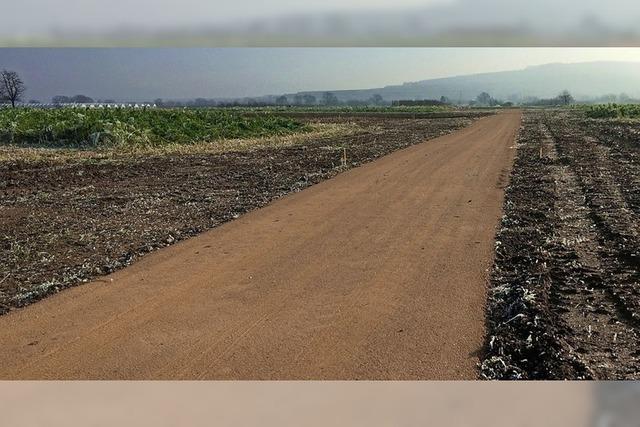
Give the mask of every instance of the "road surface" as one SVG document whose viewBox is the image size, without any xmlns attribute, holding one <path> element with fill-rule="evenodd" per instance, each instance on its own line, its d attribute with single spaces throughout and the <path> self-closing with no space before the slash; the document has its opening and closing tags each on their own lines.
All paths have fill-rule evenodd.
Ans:
<svg viewBox="0 0 640 427">
<path fill-rule="evenodd" d="M 476 379 L 476 367 L 483 344 L 487 272 L 492 262 L 495 229 L 501 215 L 503 191 L 513 159 L 515 136 L 520 124 L 520 111 L 511 111 L 478 120 L 468 128 L 397 152 L 287 197 L 196 237 L 148 255 L 131 267 L 0 317 L 0 379 Z"/>
</svg>

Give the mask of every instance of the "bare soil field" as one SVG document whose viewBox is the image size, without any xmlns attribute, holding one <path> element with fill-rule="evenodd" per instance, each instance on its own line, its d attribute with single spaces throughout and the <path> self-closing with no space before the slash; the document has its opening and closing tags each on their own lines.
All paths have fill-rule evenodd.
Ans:
<svg viewBox="0 0 640 427">
<path fill-rule="evenodd" d="M 519 137 L 517 156 L 506 196 L 505 213 L 496 241 L 496 256 L 488 309 L 487 353 L 481 367 L 481 376 L 492 379 L 640 379 L 640 161 L 640 122 L 615 119 L 588 119 L 579 111 L 530 110 L 525 113 Z"/>
<path fill-rule="evenodd" d="M 468 118 L 477 118 L 489 116 L 495 114 L 498 110 L 493 109 L 460 110 L 428 112 L 414 111 L 352 111 L 303 111 L 270 111 L 269 114 L 275 116 L 281 116 L 293 118 L 339 118 L 343 117 L 364 118 L 403 118 L 418 119 L 422 118 L 439 119 Z M 247 113 L 247 115 L 260 116 L 261 113 Z"/>
<path fill-rule="evenodd" d="M 0 162 L 0 308 L 0 313 L 24 306 L 53 293 L 127 266 L 145 254 L 202 232 L 264 205 L 283 195 L 300 190 L 352 167 L 360 165 L 399 149 L 457 130 L 470 124 L 478 115 L 432 118 L 322 116 L 306 114 L 304 120 L 309 123 L 352 127 L 356 131 L 316 137 L 312 135 L 282 146 L 261 144 L 259 150 L 246 146 L 213 152 L 167 153 L 106 157 L 78 151 L 51 156 L 5 152 Z"/>
</svg>

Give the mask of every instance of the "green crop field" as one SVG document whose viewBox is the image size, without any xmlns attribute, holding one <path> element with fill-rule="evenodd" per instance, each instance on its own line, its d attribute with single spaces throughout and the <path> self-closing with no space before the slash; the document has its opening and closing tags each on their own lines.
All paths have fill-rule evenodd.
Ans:
<svg viewBox="0 0 640 427">
<path fill-rule="evenodd" d="M 640 118 L 640 105 L 636 104 L 600 104 L 598 105 L 594 105 L 579 107 L 584 110 L 587 116 L 591 118 Z"/>
<path fill-rule="evenodd" d="M 159 146 L 174 144 L 189 144 L 227 139 L 254 138 L 278 135 L 285 135 L 308 130 L 307 126 L 290 118 L 266 114 L 248 116 L 239 111 L 215 109 L 145 109 L 123 108 L 119 109 L 101 108 L 92 109 L 76 108 L 44 109 L 19 108 L 15 109 L 5 108 L 0 110 L 0 143 L 19 145 L 42 145 L 54 147 L 78 147 Z"/>
</svg>

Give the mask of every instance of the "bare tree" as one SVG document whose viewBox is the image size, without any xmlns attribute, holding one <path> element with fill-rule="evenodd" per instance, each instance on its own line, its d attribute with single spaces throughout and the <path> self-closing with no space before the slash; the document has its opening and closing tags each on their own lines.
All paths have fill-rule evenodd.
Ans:
<svg viewBox="0 0 640 427">
<path fill-rule="evenodd" d="M 57 95 L 52 98 L 52 103 L 57 104 L 71 103 L 71 99 L 67 96 L 61 95 Z"/>
<path fill-rule="evenodd" d="M 26 89 L 25 85 L 17 73 L 13 71 L 3 70 L 0 74 L 0 98 L 11 101 L 12 107 L 15 107 L 16 102 L 20 100 Z"/>
<path fill-rule="evenodd" d="M 479 105 L 486 106 L 490 106 L 492 103 L 492 99 L 491 95 L 486 92 L 483 92 L 476 97 L 476 101 Z"/>
<path fill-rule="evenodd" d="M 384 98 L 379 94 L 374 94 L 369 100 L 369 102 L 377 106 L 380 106 L 385 104 Z"/>
<path fill-rule="evenodd" d="M 329 106 L 338 105 L 339 101 L 337 97 L 331 92 L 325 92 L 322 97 L 322 101 L 323 105 Z"/>
<path fill-rule="evenodd" d="M 561 104 L 566 105 L 573 103 L 574 99 L 573 97 L 568 90 L 563 90 L 558 96 L 557 98 L 560 102 Z"/>
<path fill-rule="evenodd" d="M 315 96 L 309 94 L 305 94 L 304 96 L 303 94 L 303 100 L 305 105 L 315 105 L 317 101 Z"/>
</svg>

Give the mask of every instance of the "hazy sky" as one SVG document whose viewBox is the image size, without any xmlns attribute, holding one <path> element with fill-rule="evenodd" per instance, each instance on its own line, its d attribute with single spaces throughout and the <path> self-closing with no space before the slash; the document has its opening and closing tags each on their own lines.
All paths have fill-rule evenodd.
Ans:
<svg viewBox="0 0 640 427">
<path fill-rule="evenodd" d="M 3 5 L 3 12 L 0 16 L 0 34 L 21 35 L 39 33 L 52 29 L 65 30 L 83 29 L 96 30 L 116 27 L 120 25 L 137 25 L 149 27 L 175 27 L 235 21 L 241 19 L 254 19 L 296 13 L 335 12 L 365 9 L 414 7 L 446 3 L 454 0 L 17 0 Z"/>
<path fill-rule="evenodd" d="M 640 2 L 634 0 L 314 0 L 5 0 L 0 15 L 0 46 L 41 47 L 70 46 L 205 46 L 211 47 L 258 46 L 488 46 L 640 46 Z"/>
<path fill-rule="evenodd" d="M 370 88 L 440 77 L 485 72 L 521 69 L 527 66 L 555 62 L 581 62 L 605 60 L 640 62 L 640 48 L 393 48 L 273 48 L 181 49 L 0 49 L 0 67 L 18 71 L 23 76 L 28 88 L 27 98 L 49 101 L 53 95 L 82 93 L 95 98 L 113 98 L 121 100 L 146 100 L 158 97 L 176 99 L 201 97 L 210 98 L 253 96 L 310 90 L 329 90 Z"/>
</svg>

